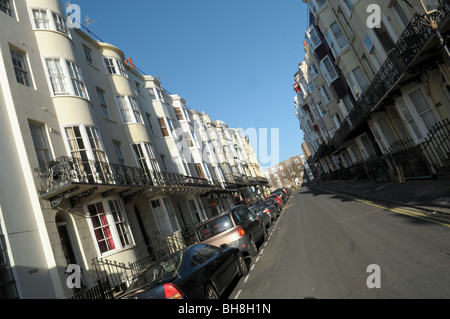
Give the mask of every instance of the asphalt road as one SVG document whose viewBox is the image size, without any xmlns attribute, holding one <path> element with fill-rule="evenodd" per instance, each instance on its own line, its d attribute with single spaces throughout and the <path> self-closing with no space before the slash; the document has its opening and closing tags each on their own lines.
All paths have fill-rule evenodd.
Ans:
<svg viewBox="0 0 450 319">
<path fill-rule="evenodd" d="M 308 298 L 327 299 L 418 298 L 450 298 L 450 220 L 435 220 L 409 209 L 391 208 L 334 194 L 315 188 L 304 187 L 293 193 L 280 218 L 269 230 L 270 236 L 267 242 L 261 245 L 259 255 L 253 258 L 247 257 L 250 270 L 248 276 L 240 279 L 229 294 L 229 299 L 299 299 Z"/>
</svg>

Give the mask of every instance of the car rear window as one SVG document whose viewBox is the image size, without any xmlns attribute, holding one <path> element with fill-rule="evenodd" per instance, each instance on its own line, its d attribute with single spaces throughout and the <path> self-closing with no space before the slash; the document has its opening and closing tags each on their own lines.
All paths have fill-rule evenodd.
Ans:
<svg viewBox="0 0 450 319">
<path fill-rule="evenodd" d="M 201 226 L 196 230 L 200 241 L 206 240 L 214 236 L 234 227 L 234 226 L 229 215 L 224 215 L 224 216 L 217 218 L 216 218 Z"/>
<path fill-rule="evenodd" d="M 264 209 L 270 206 L 269 205 L 269 204 L 265 202 L 260 202 L 262 203 L 259 203 L 256 207 L 260 209 Z"/>
</svg>

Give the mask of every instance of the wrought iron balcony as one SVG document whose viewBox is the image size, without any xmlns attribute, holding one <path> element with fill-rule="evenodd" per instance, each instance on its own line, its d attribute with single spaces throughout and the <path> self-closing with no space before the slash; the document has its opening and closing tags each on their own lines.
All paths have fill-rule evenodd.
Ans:
<svg viewBox="0 0 450 319">
<path fill-rule="evenodd" d="M 411 65 L 428 45 L 433 38 L 435 34 L 432 28 L 428 25 L 423 16 L 416 14 L 412 19 L 399 38 L 394 48 L 388 54 L 388 56 L 368 88 L 362 93 L 355 107 L 349 114 L 346 122 L 341 126 L 332 139 L 332 145 L 337 149 L 349 136 L 353 129 L 359 125 L 365 117 L 382 103 L 387 98 L 389 94 Z M 441 27 L 447 22 L 450 16 L 450 2 L 447 0 L 438 0 L 439 6 L 436 15 L 438 25 Z"/>
<path fill-rule="evenodd" d="M 176 173 L 166 172 L 156 172 L 150 171 L 140 168 L 89 160 L 83 160 L 70 157 L 64 156 L 55 160 L 41 164 L 35 171 L 40 181 L 40 190 L 41 198 L 45 199 L 49 199 L 53 202 L 60 202 L 62 197 L 69 197 L 78 192 L 98 191 L 106 192 L 114 190 L 125 193 L 134 188 L 145 189 L 156 187 L 160 188 L 165 187 L 177 187 L 181 188 L 186 187 L 213 188 L 207 179 L 196 178 Z"/>
</svg>

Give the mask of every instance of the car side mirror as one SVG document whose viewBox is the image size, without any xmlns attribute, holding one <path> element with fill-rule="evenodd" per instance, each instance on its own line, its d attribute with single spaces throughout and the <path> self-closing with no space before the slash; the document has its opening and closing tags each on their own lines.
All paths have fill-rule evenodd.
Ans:
<svg viewBox="0 0 450 319">
<path fill-rule="evenodd" d="M 221 250 L 223 251 L 229 248 L 229 245 L 227 244 L 223 244 L 221 245 L 220 246 Z"/>
</svg>

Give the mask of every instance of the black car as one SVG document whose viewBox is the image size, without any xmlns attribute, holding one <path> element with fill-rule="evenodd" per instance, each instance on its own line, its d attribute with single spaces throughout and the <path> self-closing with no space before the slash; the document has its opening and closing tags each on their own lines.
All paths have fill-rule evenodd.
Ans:
<svg viewBox="0 0 450 319">
<path fill-rule="evenodd" d="M 220 248 L 210 245 L 201 243 L 192 245 L 152 264 L 143 271 L 123 294 L 118 298 L 128 299 L 218 299 L 223 293 L 232 281 L 236 275 L 245 276 L 248 272 L 248 268 L 241 252 L 236 248 L 224 245 Z"/>
<path fill-rule="evenodd" d="M 270 227 L 272 224 L 272 219 L 270 215 L 270 210 L 268 213 L 266 210 L 259 206 L 259 204 L 254 206 L 249 207 L 249 208 L 256 216 L 262 223 L 266 229 Z"/>
<path fill-rule="evenodd" d="M 271 221 L 276 219 L 279 216 L 280 212 L 280 211 L 276 205 L 273 201 L 274 200 L 268 200 L 261 202 L 256 205 L 255 206 L 258 211 L 261 211 L 265 213 L 269 217 Z"/>
</svg>

